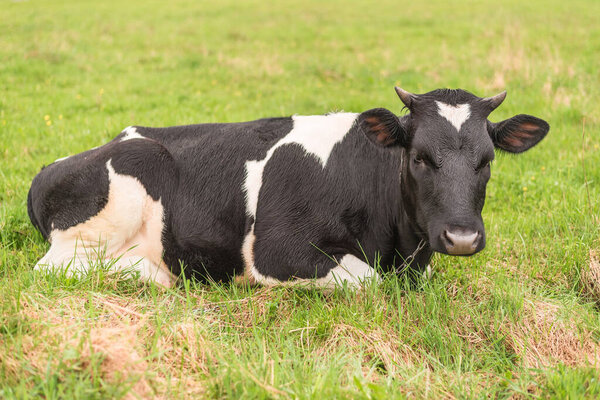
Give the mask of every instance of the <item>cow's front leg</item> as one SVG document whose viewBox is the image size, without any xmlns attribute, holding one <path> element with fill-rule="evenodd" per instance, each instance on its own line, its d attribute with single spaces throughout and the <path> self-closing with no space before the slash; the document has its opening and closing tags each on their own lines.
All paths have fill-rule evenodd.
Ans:
<svg viewBox="0 0 600 400">
<path fill-rule="evenodd" d="M 325 288 L 332 288 L 338 286 L 357 288 L 368 281 L 379 280 L 379 276 L 369 264 L 349 252 L 339 249 L 344 243 L 340 242 L 336 249 L 313 245 L 320 240 L 311 239 L 305 232 L 291 229 L 287 231 L 277 226 L 264 225 L 255 231 L 253 227 L 246 236 L 241 249 L 244 263 L 244 276 L 236 279 L 237 283 L 258 284 L 265 286 L 302 285 Z M 314 231 L 319 228 L 310 226 L 306 230 Z"/>
<path fill-rule="evenodd" d="M 332 288 L 336 286 L 344 287 L 359 288 L 365 283 L 372 282 L 379 282 L 381 279 L 374 268 L 373 268 L 363 261 L 353 255 L 347 254 L 339 260 L 338 264 L 329 271 L 326 276 L 315 280 L 315 284 L 320 287 L 327 288 Z"/>
<path fill-rule="evenodd" d="M 314 266 L 307 265 L 299 268 L 295 268 L 296 272 L 285 275 L 280 274 L 276 277 L 269 275 L 269 268 L 258 266 L 254 264 L 246 265 L 245 276 L 237 278 L 236 283 L 243 283 L 258 284 L 269 287 L 278 286 L 304 286 L 331 289 L 338 287 L 347 287 L 353 289 L 358 289 L 364 284 L 370 282 L 378 282 L 381 280 L 375 269 L 370 266 L 366 263 L 353 255 L 347 254 L 338 260 L 334 258 Z"/>
</svg>

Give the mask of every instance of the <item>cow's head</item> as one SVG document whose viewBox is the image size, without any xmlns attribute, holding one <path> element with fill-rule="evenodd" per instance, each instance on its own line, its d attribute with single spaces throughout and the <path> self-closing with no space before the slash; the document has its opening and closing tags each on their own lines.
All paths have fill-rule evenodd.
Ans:
<svg viewBox="0 0 600 400">
<path fill-rule="evenodd" d="M 428 241 L 432 250 L 443 253 L 457 255 L 471 255 L 485 248 L 485 232 L 481 214 L 485 199 L 486 185 L 490 177 L 490 164 L 494 157 L 494 147 L 512 153 L 520 153 L 536 145 L 548 132 L 549 126 L 545 121 L 535 117 L 521 114 L 497 123 L 488 121 L 489 114 L 500 105 L 506 96 L 506 92 L 490 98 L 480 98 L 466 91 L 442 89 L 417 96 L 396 87 L 396 92 L 410 113 L 399 118 L 383 117 L 365 119 L 371 140 L 382 146 L 402 145 L 401 179 L 403 203 L 409 217 L 422 237 Z"/>
</svg>

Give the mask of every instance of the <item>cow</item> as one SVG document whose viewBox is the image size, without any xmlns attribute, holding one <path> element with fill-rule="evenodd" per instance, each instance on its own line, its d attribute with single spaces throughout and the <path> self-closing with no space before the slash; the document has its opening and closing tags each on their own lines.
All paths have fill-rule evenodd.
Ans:
<svg viewBox="0 0 600 400">
<path fill-rule="evenodd" d="M 383 272 L 396 270 L 409 258 L 414 271 L 427 271 L 433 252 L 462 256 L 472 255 L 484 249 L 486 238 L 481 214 L 495 149 L 518 154 L 539 143 L 550 129 L 546 121 L 523 113 L 494 124 L 487 116 L 505 100 L 506 92 L 484 99 L 461 89 L 440 89 L 417 95 L 395 87 L 406 111 L 402 116 L 380 107 L 360 113 L 339 112 L 322 115 L 270 118 L 238 123 L 211 123 L 161 128 L 129 126 L 107 144 L 57 161 L 43 168 L 33 180 L 28 196 L 28 214 L 33 224 L 52 245 L 35 266 L 37 270 L 62 268 L 79 275 L 98 263 L 109 266 L 112 271 L 133 270 L 143 279 L 169 287 L 181 276 L 218 281 L 230 280 L 267 286 L 308 282 L 320 287 L 359 286 L 367 280 L 380 277 L 373 266 L 379 264 Z"/>
</svg>

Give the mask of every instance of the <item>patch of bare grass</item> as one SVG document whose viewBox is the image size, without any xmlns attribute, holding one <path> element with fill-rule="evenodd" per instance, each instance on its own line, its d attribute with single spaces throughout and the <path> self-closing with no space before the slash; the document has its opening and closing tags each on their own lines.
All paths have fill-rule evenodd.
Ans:
<svg viewBox="0 0 600 400">
<path fill-rule="evenodd" d="M 73 337 L 64 345 L 64 349 L 81 347 L 78 361 L 83 369 L 87 368 L 92 364 L 94 357 L 101 357 L 99 372 L 102 378 L 111 382 L 129 382 L 132 386 L 126 398 L 147 397 L 154 393 L 146 373 L 149 369 L 149 365 L 144 356 L 143 345 L 140 341 L 137 332 L 140 327 L 136 325 L 130 326 L 99 327 L 90 329 L 89 333 L 82 343 L 80 337 Z"/>
<path fill-rule="evenodd" d="M 344 324 L 336 324 L 333 328 L 331 334 L 323 344 L 317 351 L 324 356 L 340 352 L 355 351 L 363 351 L 365 364 L 369 364 L 374 361 L 380 361 L 387 373 L 393 375 L 397 373 L 398 367 L 401 364 L 404 368 L 423 363 L 422 359 L 416 351 L 391 332 L 378 327 L 367 330 L 362 330 L 350 325 Z"/>
<path fill-rule="evenodd" d="M 159 354 L 152 350 L 152 344 L 156 334 L 156 328 L 151 314 L 146 311 L 150 305 L 138 300 L 96 295 L 89 297 L 70 295 L 49 300 L 39 295 L 28 294 L 22 297 L 21 317 L 30 323 L 31 329 L 20 338 L 20 350 L 8 351 L 0 356 L 0 360 L 12 375 L 21 378 L 33 375 L 44 376 L 49 365 L 54 371 L 61 367 L 73 371 L 88 372 L 91 380 L 98 378 L 111 384 L 129 387 L 125 398 L 151 398 L 164 396 L 167 390 L 184 386 L 186 396 L 201 395 L 205 389 L 199 381 L 193 379 L 194 374 L 206 374 L 207 368 L 206 363 L 210 345 L 201 331 L 192 321 L 177 321 L 163 328 L 155 346 Z M 92 316 L 87 308 L 91 301 L 96 311 Z"/>
<path fill-rule="evenodd" d="M 526 301 L 522 310 L 522 320 L 516 323 L 507 323 L 501 328 L 506 335 L 508 346 L 523 359 L 526 366 L 534 368 L 553 366 L 560 363 L 570 366 L 599 366 L 600 356 L 600 345 L 589 330 L 583 328 L 576 315 L 565 317 L 559 315 L 560 306 L 547 301 Z"/>
<path fill-rule="evenodd" d="M 582 268 L 581 275 L 581 281 L 584 293 L 590 298 L 598 304 L 600 304 L 600 257 L 597 251 L 593 250 L 590 250 L 589 255 L 589 262 L 587 266 Z"/>
</svg>

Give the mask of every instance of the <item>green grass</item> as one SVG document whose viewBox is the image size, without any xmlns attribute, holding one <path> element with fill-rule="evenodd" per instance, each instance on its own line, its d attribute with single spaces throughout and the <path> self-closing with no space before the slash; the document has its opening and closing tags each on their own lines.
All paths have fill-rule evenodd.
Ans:
<svg viewBox="0 0 600 400">
<path fill-rule="evenodd" d="M 600 23 L 600 1 L 467 1 L 459 5 L 444 1 L 402 2 L 301 1 L 288 3 L 186 0 L 171 2 L 70 2 L 48 1 L 2 2 L 0 9 L 0 359 L 0 398 L 212 397 L 225 398 L 484 398 L 597 398 L 600 394 L 600 325 L 600 266 L 589 254 L 599 248 L 600 117 Z M 463 88 L 485 97 L 508 89 L 507 101 L 490 117 L 494 122 L 524 112 L 548 120 L 551 133 L 538 147 L 520 156 L 498 155 L 492 170 L 484 216 L 488 238 L 487 250 L 471 258 L 434 257 L 435 277 L 411 288 L 402 277 L 387 276 L 382 285 L 355 292 L 324 293 L 287 288 L 242 288 L 225 283 L 206 285 L 186 281 L 170 291 L 109 275 L 100 270 L 81 280 L 32 272 L 32 267 L 49 247 L 28 221 L 25 196 L 31 180 L 44 164 L 107 142 L 128 125 L 163 126 L 204 122 L 226 122 L 295 114 L 321 114 L 333 110 L 360 111 L 382 106 L 400 113 L 401 105 L 393 91 L 394 84 L 418 93 L 441 87 Z"/>
</svg>

